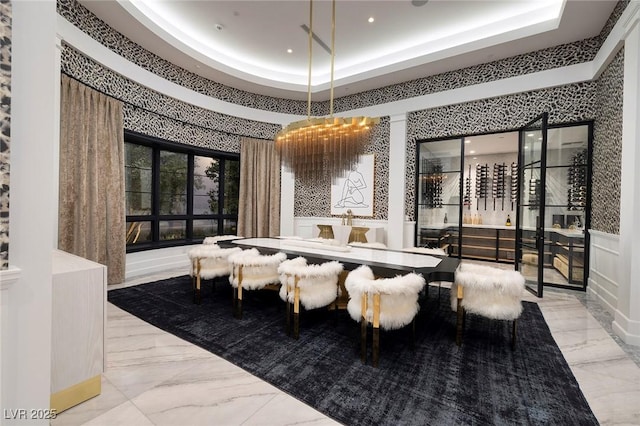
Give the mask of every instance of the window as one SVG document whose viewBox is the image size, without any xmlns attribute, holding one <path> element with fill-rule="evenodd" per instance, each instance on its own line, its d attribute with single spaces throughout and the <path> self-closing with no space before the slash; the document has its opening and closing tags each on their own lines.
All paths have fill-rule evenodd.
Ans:
<svg viewBox="0 0 640 426">
<path fill-rule="evenodd" d="M 227 234 L 236 234 L 239 188 L 239 155 L 231 154 L 175 144 L 126 131 L 125 136 L 125 189 L 127 233 L 127 252 L 194 243 L 208 236 Z"/>
</svg>

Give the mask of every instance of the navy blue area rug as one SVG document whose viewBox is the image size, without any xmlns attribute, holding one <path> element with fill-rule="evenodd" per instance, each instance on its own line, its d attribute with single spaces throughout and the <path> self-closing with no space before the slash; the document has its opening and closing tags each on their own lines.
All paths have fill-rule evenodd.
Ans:
<svg viewBox="0 0 640 426">
<path fill-rule="evenodd" d="M 527 301 L 518 324 L 518 341 L 514 352 L 510 346 L 510 328 L 509 323 L 468 315 L 462 347 L 455 344 L 455 316 L 448 305 L 449 293 L 445 288 L 438 300 L 436 288 L 431 288 L 429 297 L 423 300 L 416 326 L 416 344 L 412 351 L 410 328 L 381 333 L 379 367 L 375 368 L 360 361 L 359 326 L 345 311 L 314 310 L 301 312 L 300 339 L 295 340 L 285 334 L 285 305 L 272 290 L 245 292 L 242 320 L 232 316 L 232 291 L 228 282 L 208 283 L 203 287 L 202 305 L 194 305 L 190 277 L 183 276 L 108 292 L 109 302 L 160 328 L 222 357 L 345 425 L 593 425 L 598 424 L 561 352 L 555 343 L 537 305 Z"/>
</svg>

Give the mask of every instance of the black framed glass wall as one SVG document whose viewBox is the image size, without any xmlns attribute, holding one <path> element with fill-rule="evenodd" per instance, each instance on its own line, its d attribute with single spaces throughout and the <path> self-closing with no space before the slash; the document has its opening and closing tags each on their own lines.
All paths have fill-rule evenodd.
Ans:
<svg viewBox="0 0 640 426">
<path fill-rule="evenodd" d="M 128 252 L 200 242 L 204 237 L 223 234 L 236 234 L 239 188 L 239 155 L 180 145 L 129 132 L 125 132 L 125 191 Z"/>
<path fill-rule="evenodd" d="M 544 245 L 545 249 L 544 274 L 544 285 L 585 289 L 588 269 L 588 233 L 584 231 L 590 227 L 591 168 L 591 160 L 593 124 L 589 123 L 549 128 L 547 137 L 546 168 L 545 222 Z"/>
<path fill-rule="evenodd" d="M 418 141 L 416 149 L 416 246 L 439 246 L 447 249 L 450 255 L 468 259 L 515 264 L 515 232 L 518 207 L 518 149 L 519 131 L 465 136 L 447 139 Z M 586 285 L 588 266 L 588 230 L 590 222 L 590 190 L 592 122 L 549 126 L 545 173 L 544 255 L 534 264 L 527 264 L 525 268 L 543 268 L 543 285 L 583 289 Z M 528 176 L 526 184 L 531 185 L 536 176 Z M 531 193 L 537 193 L 535 186 L 529 188 Z"/>
<path fill-rule="evenodd" d="M 418 170 L 416 185 L 417 190 L 416 223 L 417 246 L 442 248 L 450 253 L 454 250 L 451 244 L 457 240 L 458 228 L 460 221 L 460 190 L 462 155 L 460 138 L 434 141 L 426 143 L 418 143 L 416 171 Z"/>
</svg>

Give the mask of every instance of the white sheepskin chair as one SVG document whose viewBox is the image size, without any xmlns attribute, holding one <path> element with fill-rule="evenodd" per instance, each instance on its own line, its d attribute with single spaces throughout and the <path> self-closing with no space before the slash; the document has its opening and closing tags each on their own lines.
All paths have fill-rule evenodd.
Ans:
<svg viewBox="0 0 640 426">
<path fill-rule="evenodd" d="M 414 273 L 388 278 L 375 279 L 373 272 L 368 266 L 363 265 L 349 273 L 345 281 L 345 286 L 349 294 L 349 301 L 347 305 L 348 312 L 354 320 L 361 323 L 361 360 L 366 364 L 366 345 L 368 324 L 372 324 L 373 330 L 373 365 L 377 367 L 378 363 L 379 341 L 379 328 L 390 330 L 402 328 L 411 322 L 415 333 L 415 324 L 414 320 L 419 310 L 418 297 L 426 283 L 422 275 Z"/>
<path fill-rule="evenodd" d="M 456 344 L 461 345 L 466 313 L 476 314 L 491 319 L 512 321 L 512 348 L 515 348 L 516 332 L 516 322 L 522 311 L 522 299 L 525 288 L 525 280 L 520 272 L 513 270 L 506 270 L 484 265 L 462 263 L 455 272 L 455 280 L 451 289 L 451 309 L 457 313 Z"/>
<path fill-rule="evenodd" d="M 335 302 L 339 294 L 338 279 L 343 270 L 343 265 L 336 261 L 331 261 L 320 264 L 308 264 L 306 258 L 298 257 L 293 259 L 282 262 L 278 268 L 281 285 L 279 294 L 282 300 L 287 303 L 287 315 L 286 319 L 287 335 L 291 330 L 291 305 L 293 305 L 293 337 L 297 339 L 299 335 L 299 323 L 300 303 L 307 311 L 327 306 Z"/>
<path fill-rule="evenodd" d="M 194 303 L 201 303 L 201 280 L 208 279 L 213 279 L 218 277 L 229 276 L 231 272 L 231 266 L 228 261 L 228 257 L 233 254 L 241 251 L 240 247 L 225 249 L 221 248 L 217 245 L 213 244 L 207 245 L 202 244 L 191 249 L 187 253 L 190 260 L 190 275 L 193 279 L 194 295 Z"/>
<path fill-rule="evenodd" d="M 403 250 L 401 251 L 413 253 L 429 255 L 434 256 L 448 256 L 447 252 L 444 249 L 440 248 L 416 247 L 409 247 L 401 249 Z M 438 301 L 440 300 L 441 294 L 442 282 L 440 281 L 434 282 L 436 281 L 431 281 L 430 284 L 438 284 Z"/>
<path fill-rule="evenodd" d="M 263 255 L 255 248 L 244 250 L 229 256 L 229 261 L 232 265 L 232 270 L 228 280 L 234 289 L 234 298 L 233 302 L 234 310 L 234 315 L 238 318 L 242 318 L 242 308 L 243 290 L 257 290 L 266 288 L 277 289 L 280 284 L 280 277 L 278 273 L 278 267 L 286 258 L 286 254 L 281 252 L 269 255 Z"/>
</svg>

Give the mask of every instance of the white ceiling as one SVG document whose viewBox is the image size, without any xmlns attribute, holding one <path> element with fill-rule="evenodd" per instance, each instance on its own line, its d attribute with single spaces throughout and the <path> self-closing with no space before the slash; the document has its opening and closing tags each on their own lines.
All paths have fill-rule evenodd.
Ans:
<svg viewBox="0 0 640 426">
<path fill-rule="evenodd" d="M 334 98 L 490 61 L 595 36 L 600 32 L 615 5 L 615 0 L 428 0 L 401 0 L 385 1 L 339 0 L 336 4 Z M 109 25 L 146 49 L 188 70 L 227 85 L 259 94 L 302 100 L 307 100 L 309 68 L 308 34 L 300 27 L 309 24 L 309 1 L 294 0 L 284 1 L 256 0 L 215 1 L 195 0 L 78 0 Z M 331 56 L 314 40 L 312 47 L 311 91 L 315 100 L 329 100 Z M 331 46 L 331 0 L 314 0 L 313 5 L 313 31 L 324 44 Z M 375 19 L 373 23 L 366 21 L 370 16 Z"/>
</svg>

